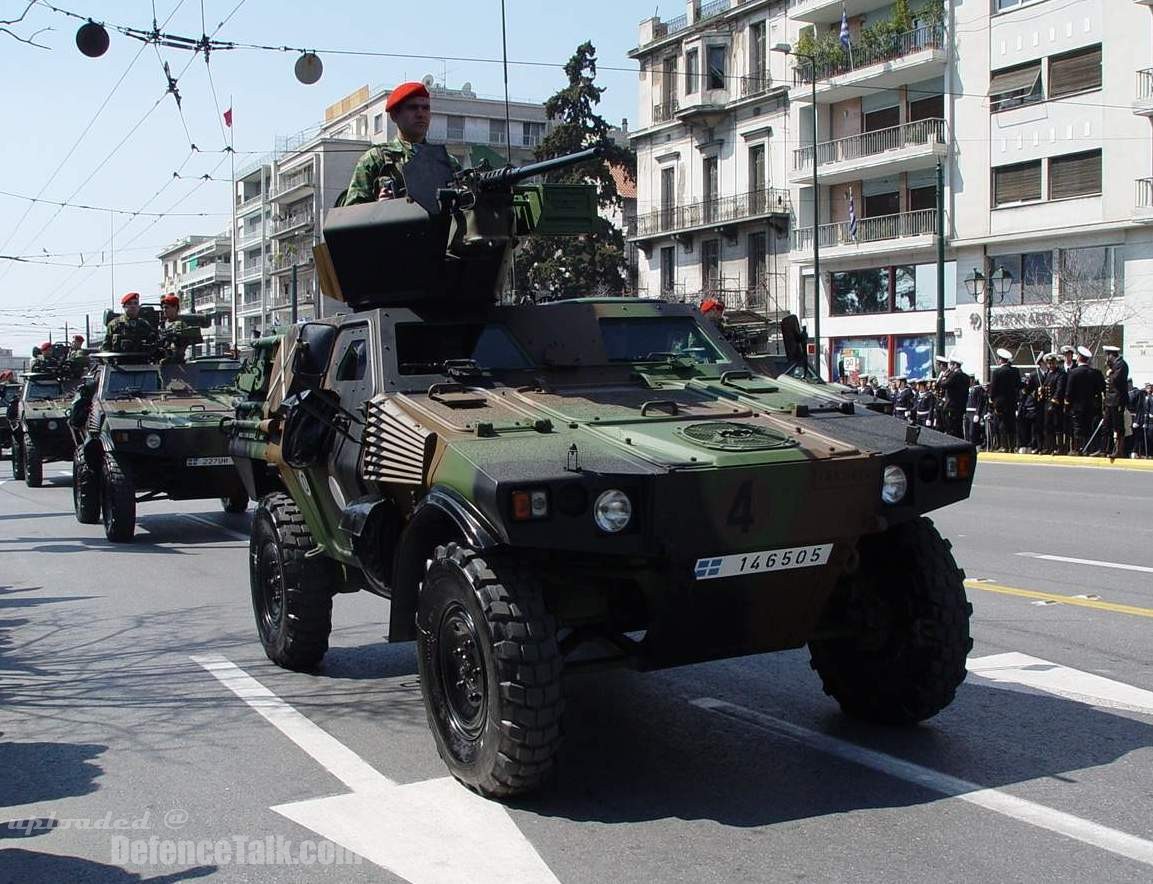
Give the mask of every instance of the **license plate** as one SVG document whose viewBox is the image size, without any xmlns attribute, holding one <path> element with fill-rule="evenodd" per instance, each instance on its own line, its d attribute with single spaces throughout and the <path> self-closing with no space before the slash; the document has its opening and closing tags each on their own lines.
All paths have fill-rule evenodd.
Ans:
<svg viewBox="0 0 1153 884">
<path fill-rule="evenodd" d="M 222 466 L 231 465 L 232 459 L 226 455 L 221 457 L 210 457 L 188 458 L 186 462 L 186 466 Z"/>
<path fill-rule="evenodd" d="M 696 580 L 703 580 L 827 565 L 834 544 L 829 543 L 708 558 L 697 559 L 694 569 Z"/>
</svg>

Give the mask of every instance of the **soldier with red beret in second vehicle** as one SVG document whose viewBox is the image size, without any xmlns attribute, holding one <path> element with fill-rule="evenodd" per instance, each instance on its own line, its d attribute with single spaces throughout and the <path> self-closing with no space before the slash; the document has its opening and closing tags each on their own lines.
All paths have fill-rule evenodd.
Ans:
<svg viewBox="0 0 1153 884">
<path fill-rule="evenodd" d="M 426 86 L 419 82 L 405 82 L 392 89 L 386 102 L 386 110 L 399 131 L 398 137 L 368 150 L 357 163 L 348 188 L 339 205 L 351 206 L 405 195 L 405 184 L 400 170 L 417 152 L 431 149 L 439 154 L 439 158 L 454 171 L 459 171 L 460 165 L 442 145 L 429 145 L 426 140 L 431 114 L 430 95 Z"/>
</svg>

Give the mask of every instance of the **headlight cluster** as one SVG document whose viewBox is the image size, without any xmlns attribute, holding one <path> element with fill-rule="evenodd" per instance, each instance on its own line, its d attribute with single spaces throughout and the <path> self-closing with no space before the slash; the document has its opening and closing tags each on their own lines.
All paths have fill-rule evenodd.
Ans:
<svg viewBox="0 0 1153 884">
<path fill-rule="evenodd" d="M 601 493 L 597 498 L 594 507 L 594 520 L 600 529 L 608 533 L 619 533 L 627 527 L 631 519 L 632 513 L 632 506 L 629 497 L 621 490 L 611 489 Z"/>
<path fill-rule="evenodd" d="M 48 430 L 53 431 L 57 430 L 59 426 L 58 421 L 54 420 L 49 420 L 47 424 Z"/>
<path fill-rule="evenodd" d="M 598 494 L 593 507 L 593 520 L 599 530 L 609 534 L 616 534 L 623 531 L 630 525 L 633 512 L 632 503 L 626 492 L 616 489 L 609 489 Z M 548 519 L 552 512 L 549 490 L 543 488 L 515 489 L 510 496 L 510 514 L 513 521 L 524 522 Z M 577 516 L 584 512 L 587 505 L 583 490 L 569 486 L 568 492 L 575 490 L 580 493 L 566 495 L 565 489 L 558 493 L 557 507 L 563 515 Z"/>
<path fill-rule="evenodd" d="M 149 433 L 145 438 L 145 443 L 148 448 L 152 450 L 156 450 L 161 446 L 162 442 L 161 436 L 156 433 Z"/>
</svg>

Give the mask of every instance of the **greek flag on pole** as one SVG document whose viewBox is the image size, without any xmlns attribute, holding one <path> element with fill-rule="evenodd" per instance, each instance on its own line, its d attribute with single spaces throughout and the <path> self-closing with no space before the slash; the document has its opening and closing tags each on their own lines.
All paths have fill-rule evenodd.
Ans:
<svg viewBox="0 0 1153 884">
<path fill-rule="evenodd" d="M 853 241 L 857 241 L 858 233 L 858 224 L 853 193 L 850 187 L 849 194 L 848 221 L 850 235 Z"/>
<path fill-rule="evenodd" d="M 842 13 L 842 17 L 839 37 L 841 45 L 848 51 L 850 50 L 850 34 L 847 16 L 847 10 L 843 5 Z"/>
</svg>

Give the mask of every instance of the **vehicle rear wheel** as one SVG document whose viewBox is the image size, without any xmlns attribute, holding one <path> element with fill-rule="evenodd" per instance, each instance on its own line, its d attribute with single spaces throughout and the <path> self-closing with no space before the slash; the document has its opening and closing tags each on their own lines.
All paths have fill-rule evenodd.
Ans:
<svg viewBox="0 0 1153 884">
<path fill-rule="evenodd" d="M 37 445 L 30 435 L 26 433 L 24 437 L 23 448 L 23 464 L 25 482 L 28 487 L 41 487 L 43 480 L 43 462 Z"/>
<path fill-rule="evenodd" d="M 439 753 L 455 778 L 486 797 L 510 797 L 537 790 L 551 773 L 559 743 L 563 701 L 561 680 L 562 658 L 557 644 L 555 622 L 547 611 L 539 588 L 527 570 L 498 560 L 486 561 L 473 551 L 453 543 L 438 549 L 426 572 L 418 603 L 418 662 L 426 711 Z"/>
<path fill-rule="evenodd" d="M 224 512 L 231 514 L 237 514 L 245 512 L 248 507 L 249 499 L 246 492 L 242 491 L 220 499 Z"/>
<path fill-rule="evenodd" d="M 326 653 L 331 629 L 332 593 L 337 588 L 333 562 L 322 555 L 306 557 L 316 545 L 300 511 L 288 495 L 278 492 L 263 498 L 255 510 L 250 540 L 250 581 L 253 609 L 261 642 L 269 659 L 283 668 L 300 671 L 314 670 Z"/>
<path fill-rule="evenodd" d="M 22 445 L 21 440 L 14 435 L 13 439 L 12 460 L 12 469 L 13 479 L 18 481 L 24 479 L 25 474 Z"/>
<path fill-rule="evenodd" d="M 956 565 L 949 542 L 943 539 L 928 518 L 920 517 L 862 541 L 860 570 L 854 575 L 848 605 L 849 620 L 861 623 L 861 633 L 848 637 L 810 642 L 811 664 L 821 678 L 825 692 L 835 698 L 848 715 L 889 724 L 911 724 L 930 718 L 949 705 L 966 674 L 966 657 L 973 644 L 968 630 L 972 607 L 965 596 L 964 573 Z"/>
<path fill-rule="evenodd" d="M 118 462 L 114 454 L 106 453 L 102 459 L 100 504 L 102 519 L 107 539 L 112 542 L 122 543 L 131 541 L 134 535 L 136 516 L 135 490 L 131 479 Z"/>
<path fill-rule="evenodd" d="M 73 485 L 74 510 L 77 521 L 83 524 L 98 524 L 101 520 L 100 489 L 100 475 L 89 466 L 81 448 L 77 447 L 74 453 Z"/>
</svg>

